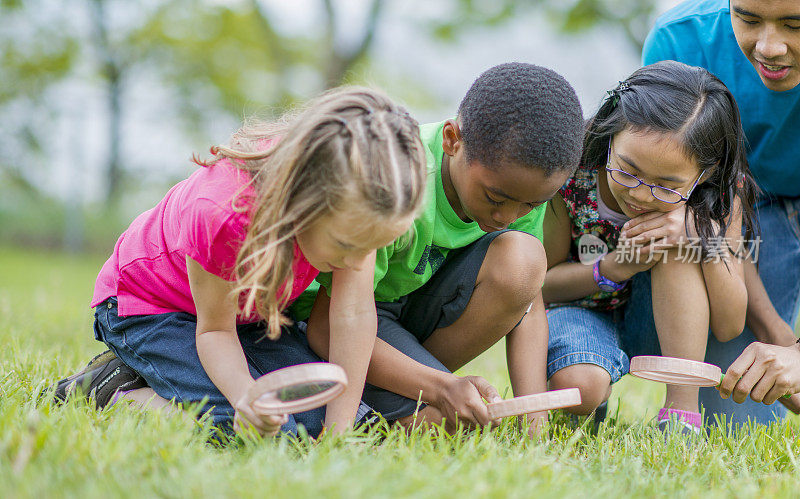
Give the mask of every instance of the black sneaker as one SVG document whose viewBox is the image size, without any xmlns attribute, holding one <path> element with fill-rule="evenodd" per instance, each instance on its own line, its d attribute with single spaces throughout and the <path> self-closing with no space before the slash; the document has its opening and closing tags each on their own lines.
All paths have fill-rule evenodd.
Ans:
<svg viewBox="0 0 800 499">
<path fill-rule="evenodd" d="M 605 421 L 607 417 L 608 401 L 605 401 L 597 407 L 594 412 L 594 421 L 595 429 L 601 423 Z"/>
<path fill-rule="evenodd" d="M 101 409 L 107 406 L 117 392 L 147 387 L 147 383 L 138 373 L 125 364 L 110 351 L 106 351 L 94 357 L 83 370 L 73 375 L 61 380 L 57 383 L 54 396 L 56 403 L 63 402 L 79 388 L 86 396 L 87 400 L 94 402 L 96 408 Z"/>
</svg>

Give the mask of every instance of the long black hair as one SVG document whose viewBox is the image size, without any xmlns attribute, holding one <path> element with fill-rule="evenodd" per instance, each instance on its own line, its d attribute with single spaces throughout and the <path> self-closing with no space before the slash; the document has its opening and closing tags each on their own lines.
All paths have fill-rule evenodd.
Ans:
<svg viewBox="0 0 800 499">
<path fill-rule="evenodd" d="M 673 61 L 662 61 L 639 69 L 609 94 L 596 114 L 588 120 L 581 163 L 590 168 L 606 166 L 609 142 L 616 134 L 626 129 L 635 132 L 651 131 L 675 133 L 687 156 L 696 159 L 701 170 L 705 169 L 705 181 L 692 192 L 687 204 L 694 214 L 694 221 L 705 253 L 709 248 L 709 238 L 724 237 L 728 227 L 726 220 L 732 211 L 735 197 L 740 197 L 746 239 L 751 241 L 756 230 L 753 208 L 758 189 L 748 167 L 744 133 L 742 129 L 738 107 L 732 94 L 720 80 L 705 69 Z"/>
</svg>

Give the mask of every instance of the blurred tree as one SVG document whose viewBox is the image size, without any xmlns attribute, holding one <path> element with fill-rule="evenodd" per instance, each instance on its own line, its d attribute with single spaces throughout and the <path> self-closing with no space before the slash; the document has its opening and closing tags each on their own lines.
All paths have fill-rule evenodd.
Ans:
<svg viewBox="0 0 800 499">
<path fill-rule="evenodd" d="M 4 119 L 4 133 L 0 135 L 0 144 L 11 159 L 0 159 L 0 175 L 32 198 L 51 198 L 54 192 L 66 190 L 47 181 L 54 171 L 53 137 L 64 131 L 58 122 L 76 111 L 84 113 L 87 102 L 60 103 L 62 88 L 76 82 L 90 83 L 103 94 L 106 121 L 105 136 L 99 141 L 106 146 L 103 174 L 107 209 L 119 199 L 126 167 L 121 152 L 125 138 L 121 132 L 126 107 L 125 80 L 143 73 L 154 75 L 168 88 L 175 89 L 177 105 L 190 133 L 207 138 L 204 127 L 215 121 L 215 113 L 239 116 L 245 106 L 284 108 L 309 95 L 342 83 L 353 69 L 364 61 L 374 38 L 384 1 L 370 0 L 366 5 L 367 17 L 354 43 L 355 26 L 340 22 L 341 1 L 319 0 L 320 28 L 310 33 L 288 34 L 277 29 L 266 0 L 212 1 L 174 0 L 133 6 L 117 0 L 76 0 L 64 7 L 54 0 L 0 0 L 0 69 L 4 82 L 0 89 L 0 119 Z M 65 240 L 74 242 L 82 224 L 69 220 L 79 213 L 74 197 L 67 194 Z M 347 29 L 351 43 L 341 44 L 341 30 Z M 312 85 L 298 85 L 299 81 L 311 81 Z"/>
<path fill-rule="evenodd" d="M 46 0 L 1 0 L 0 5 L 0 71 L 4 76 L 4 84 L 0 89 L 0 115 L 12 128 L 11 133 L 0 137 L 4 151 L 16 151 L 14 164 L 0 161 L 0 167 L 6 175 L 33 195 L 42 196 L 51 194 L 46 188 L 52 161 L 48 145 L 59 131 L 58 119 L 83 107 L 80 103 L 67 103 L 61 98 L 65 87 L 76 80 L 101 81 L 107 96 L 108 122 L 108 156 L 105 169 L 107 203 L 117 199 L 122 171 L 120 159 L 122 108 L 121 87 L 125 65 L 123 37 L 111 38 L 106 0 L 90 0 L 86 3 L 88 19 L 81 19 L 75 9 L 58 9 Z"/>
<path fill-rule="evenodd" d="M 278 0 L 141 0 L 133 4 L 120 0 L 0 0 L 0 117 L 2 121 L 0 175 L 30 197 L 52 198 L 53 187 L 46 182 L 55 169 L 87 158 L 78 156 L 54 163 L 53 142 L 67 123 L 77 126 L 73 114 L 85 111 L 86 102 L 63 103 L 64 89 L 76 82 L 102 94 L 106 137 L 96 141 L 106 145 L 103 175 L 107 208 L 119 198 L 129 164 L 122 152 L 126 135 L 120 133 L 126 112 L 132 104 L 125 89 L 134 78 L 154 82 L 180 116 L 189 140 L 205 140 L 218 134 L 213 128 L 222 118 L 239 117 L 253 109 L 274 108 L 277 112 L 328 87 L 356 79 L 369 67 L 369 53 L 379 31 L 390 24 L 385 18 L 391 0 L 314 0 L 318 8 L 308 10 L 309 30 L 286 29 L 281 20 L 281 5 Z M 573 34 L 603 23 L 623 29 L 632 45 L 640 49 L 655 11 L 655 0 L 451 0 L 447 15 L 426 22 L 422 29 L 441 39 L 452 39 L 475 28 L 498 29 L 515 17 L 543 14 L 562 30 Z"/>
<path fill-rule="evenodd" d="M 123 118 L 122 97 L 122 90 L 123 78 L 126 67 L 131 62 L 126 62 L 124 52 L 124 45 L 115 45 L 109 34 L 110 28 L 107 10 L 109 1 L 103 0 L 90 0 L 89 9 L 92 28 L 92 39 L 95 49 L 99 72 L 106 85 L 106 104 L 109 118 L 108 133 L 109 150 L 105 168 L 106 188 L 105 202 L 107 206 L 118 200 L 120 188 L 122 181 L 122 167 L 120 157 L 120 152 L 122 144 L 121 127 Z"/>
<path fill-rule="evenodd" d="M 36 0 L 24 3 L 20 0 L 0 0 L 0 76 L 0 115 L 3 119 L 3 131 L 0 135 L 0 150 L 4 151 L 0 159 L 0 171 L 8 181 L 31 196 L 40 195 L 39 185 L 47 178 L 46 171 L 42 168 L 49 136 L 53 133 L 51 126 L 55 118 L 51 103 L 53 88 L 72 72 L 81 49 L 79 40 L 70 29 L 62 29 L 67 23 L 65 19 L 57 15 L 28 18 L 41 5 Z"/>
<path fill-rule="evenodd" d="M 356 66 L 364 62 L 373 42 L 385 1 L 371 0 L 366 4 L 366 19 L 362 26 L 339 22 L 344 3 L 330 0 L 319 0 L 319 9 L 310 15 L 319 16 L 320 29 L 296 33 L 288 33 L 280 29 L 267 1 L 259 0 L 246 0 L 227 2 L 197 2 L 193 0 L 170 0 L 162 3 L 130 40 L 144 58 L 150 60 L 167 83 L 177 90 L 183 116 L 197 128 L 206 112 L 217 110 L 239 115 L 246 106 L 284 108 L 307 96 L 343 83 Z M 342 30 L 347 30 L 349 44 L 342 43 Z"/>
<path fill-rule="evenodd" d="M 454 0 L 458 5 L 453 10 L 456 14 L 451 18 L 437 20 L 432 23 L 431 28 L 435 35 L 442 39 L 448 40 L 476 27 L 484 26 L 499 27 L 510 20 L 532 12 L 543 12 L 563 32 L 573 34 L 588 30 L 600 25 L 609 25 L 623 30 L 628 41 L 640 53 L 656 13 L 657 0 L 494 0 Z"/>
</svg>

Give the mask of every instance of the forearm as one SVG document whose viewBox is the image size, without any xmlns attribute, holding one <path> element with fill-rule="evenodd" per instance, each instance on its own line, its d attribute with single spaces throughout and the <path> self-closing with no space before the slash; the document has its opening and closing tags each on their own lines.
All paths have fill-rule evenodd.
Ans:
<svg viewBox="0 0 800 499">
<path fill-rule="evenodd" d="M 372 303 L 372 308 L 364 307 L 351 313 L 338 307 L 334 299 L 330 318 L 331 334 L 329 353 L 329 362 L 340 365 L 345 371 L 348 379 L 348 386 L 342 394 L 328 404 L 326 414 L 326 426 L 339 428 L 341 432 L 346 428 L 351 427 L 362 395 L 367 371 L 376 337 L 377 324 L 374 303 Z"/>
<path fill-rule="evenodd" d="M 434 369 L 417 362 L 379 338 L 375 340 L 366 377 L 366 381 L 373 385 L 417 401 L 422 391 L 422 400 L 427 403 L 436 400 L 446 382 L 452 379 L 454 375 Z M 330 299 L 322 289 L 314 305 L 308 324 L 308 338 L 313 350 L 324 359 L 329 359 L 330 339 Z"/>
<path fill-rule="evenodd" d="M 506 343 L 507 361 L 512 389 L 515 397 L 544 392 L 547 388 L 546 369 L 549 334 L 547 320 L 541 296 L 533 302 L 530 310 L 517 327 L 506 336 Z M 540 414 L 530 414 L 535 417 Z"/>
<path fill-rule="evenodd" d="M 715 261 L 703 262 L 701 265 L 708 295 L 709 305 L 709 324 L 713 334 L 720 341 L 728 341 L 738 336 L 744 328 L 748 297 L 741 263 L 735 259 L 727 260 L 727 265 L 722 261 Z"/>
<path fill-rule="evenodd" d="M 420 400 L 426 403 L 432 403 L 438 399 L 443 387 L 454 375 L 427 366 L 416 361 L 393 347 L 381 339 L 377 339 L 374 348 L 366 380 L 371 384 L 414 400 Z"/>
<path fill-rule="evenodd" d="M 542 289 L 542 297 L 546 303 L 557 303 L 570 302 L 590 295 L 600 290 L 592 275 L 592 267 L 576 262 L 565 262 L 554 266 L 547 271 L 544 285 Z"/>
<path fill-rule="evenodd" d="M 599 287 L 593 276 L 593 266 L 575 262 L 564 262 L 551 267 L 547 272 L 545 283 L 542 289 L 542 296 L 545 303 L 555 303 L 568 302 L 580 299 L 600 291 Z M 599 267 L 601 275 L 615 282 L 623 282 L 633 277 L 639 270 L 623 262 L 617 262 L 616 252 L 612 252 L 603 257 Z"/>
<path fill-rule="evenodd" d="M 765 289 L 762 281 L 753 262 L 749 260 L 744 263 L 744 274 L 748 299 L 746 321 L 747 325 L 751 330 L 758 341 L 765 343 L 787 346 L 796 341 L 792 327 L 783 320 L 775 309 Z"/>
<path fill-rule="evenodd" d="M 241 345 L 235 332 L 227 331 L 208 331 L 197 333 L 196 340 L 197 350 L 201 363 L 212 382 L 228 400 L 233 405 L 245 395 L 246 391 L 254 382 L 249 370 Z"/>
</svg>

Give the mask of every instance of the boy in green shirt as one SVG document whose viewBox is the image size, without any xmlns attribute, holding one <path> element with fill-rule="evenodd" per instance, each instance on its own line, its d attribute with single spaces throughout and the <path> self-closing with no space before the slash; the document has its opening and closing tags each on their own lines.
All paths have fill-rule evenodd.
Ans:
<svg viewBox="0 0 800 499">
<path fill-rule="evenodd" d="M 583 118 L 578 98 L 568 82 L 551 70 L 525 63 L 508 63 L 487 70 L 473 84 L 460 104 L 457 119 L 420 127 L 429 167 L 427 201 L 408 235 L 377 252 L 375 272 L 375 296 L 378 315 L 378 335 L 369 368 L 363 400 L 388 419 L 407 425 L 414 421 L 440 423 L 444 417 L 448 423 L 491 424 L 484 400 L 491 402 L 500 399 L 497 390 L 481 377 L 450 374 L 506 336 L 509 373 L 515 397 L 546 391 L 545 367 L 548 339 L 547 323 L 540 291 L 547 267 L 541 237 L 546 203 L 574 172 L 579 160 L 583 136 Z M 326 293 L 318 293 L 307 325 L 308 344 L 323 358 L 328 354 L 328 308 L 330 300 Z M 317 280 L 325 287 L 330 287 L 331 274 L 320 275 Z M 546 414 L 533 414 L 529 416 L 536 422 Z"/>
</svg>

